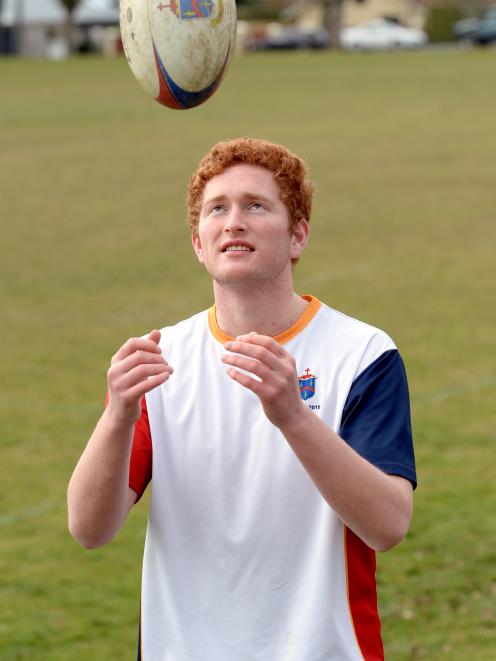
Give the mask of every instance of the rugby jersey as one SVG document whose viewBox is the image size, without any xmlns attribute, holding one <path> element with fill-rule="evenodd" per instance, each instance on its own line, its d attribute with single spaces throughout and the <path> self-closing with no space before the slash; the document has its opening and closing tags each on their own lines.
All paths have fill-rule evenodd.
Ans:
<svg viewBox="0 0 496 661">
<path fill-rule="evenodd" d="M 344 525 L 322 497 L 280 431 L 267 420 L 256 395 L 231 380 L 221 359 L 228 338 L 218 327 L 213 307 L 162 331 L 161 347 L 174 372 L 167 382 L 146 395 L 141 418 L 136 426 L 130 469 L 130 485 L 140 496 L 153 474 L 151 502 L 143 562 L 140 639 L 140 657 L 145 661 L 338 661 L 383 659 L 375 579 L 375 553 Z M 296 360 L 303 401 L 360 454 L 386 473 L 401 475 L 416 485 L 407 382 L 402 360 L 392 340 L 382 331 L 335 311 L 309 295 L 307 308 L 294 326 L 275 338 Z"/>
</svg>

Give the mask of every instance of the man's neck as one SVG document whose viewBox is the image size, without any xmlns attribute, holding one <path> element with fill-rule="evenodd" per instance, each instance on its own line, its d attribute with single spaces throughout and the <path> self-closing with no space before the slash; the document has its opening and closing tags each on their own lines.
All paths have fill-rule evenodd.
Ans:
<svg viewBox="0 0 496 661">
<path fill-rule="evenodd" d="M 214 290 L 217 324 L 224 333 L 233 337 L 251 332 L 255 332 L 273 337 L 285 331 L 293 325 L 303 313 L 308 303 L 290 289 L 284 292 L 264 291 L 251 291 L 249 295 L 221 287 L 214 281 Z"/>
</svg>

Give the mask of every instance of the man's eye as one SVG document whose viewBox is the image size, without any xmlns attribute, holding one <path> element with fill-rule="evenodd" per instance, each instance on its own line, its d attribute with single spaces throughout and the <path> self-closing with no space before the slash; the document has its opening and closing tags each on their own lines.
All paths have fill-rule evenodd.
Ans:
<svg viewBox="0 0 496 661">
<path fill-rule="evenodd" d="M 215 206 L 211 208 L 210 213 L 217 214 L 217 213 L 221 213 L 224 209 L 225 208 L 221 205 L 215 205 Z"/>
<path fill-rule="evenodd" d="M 257 210 L 265 208 L 263 204 L 259 202 L 253 202 L 252 204 L 251 202 L 250 208 Z"/>
</svg>

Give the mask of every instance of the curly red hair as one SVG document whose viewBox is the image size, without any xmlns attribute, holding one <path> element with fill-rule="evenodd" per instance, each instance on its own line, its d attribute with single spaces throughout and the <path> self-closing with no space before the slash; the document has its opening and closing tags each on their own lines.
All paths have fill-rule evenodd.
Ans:
<svg viewBox="0 0 496 661">
<path fill-rule="evenodd" d="M 300 219 L 310 220 L 314 187 L 308 176 L 308 170 L 304 161 L 284 147 L 264 140 L 243 137 L 234 140 L 217 142 L 201 161 L 197 169 L 191 177 L 188 189 L 188 218 L 192 232 L 197 233 L 204 189 L 208 181 L 230 167 L 241 163 L 263 167 L 272 172 L 279 186 L 280 196 L 288 211 L 290 232 Z"/>
</svg>

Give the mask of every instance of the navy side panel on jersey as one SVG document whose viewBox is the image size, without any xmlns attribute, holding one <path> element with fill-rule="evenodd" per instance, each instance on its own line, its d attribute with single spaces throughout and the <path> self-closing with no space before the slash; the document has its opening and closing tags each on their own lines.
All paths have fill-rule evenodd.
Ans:
<svg viewBox="0 0 496 661">
<path fill-rule="evenodd" d="M 408 386 L 403 362 L 397 350 L 390 350 L 382 354 L 358 376 L 351 386 L 343 411 L 340 436 L 363 457 L 386 473 L 399 475 L 409 480 L 416 486 L 416 472 L 412 436 Z"/>
</svg>

